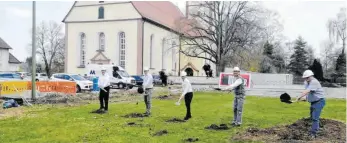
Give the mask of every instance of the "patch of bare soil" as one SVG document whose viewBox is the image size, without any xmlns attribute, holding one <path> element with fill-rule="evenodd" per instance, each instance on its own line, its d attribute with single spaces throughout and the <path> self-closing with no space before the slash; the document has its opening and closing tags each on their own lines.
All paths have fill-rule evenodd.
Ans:
<svg viewBox="0 0 347 143">
<path fill-rule="evenodd" d="M 205 127 L 205 129 L 214 130 L 227 130 L 230 128 L 225 124 L 220 124 L 219 126 L 215 124 L 211 124 L 210 126 Z"/>
<path fill-rule="evenodd" d="M 157 98 L 157 99 L 162 100 L 168 100 L 172 99 L 172 96 L 170 95 L 159 95 Z"/>
<path fill-rule="evenodd" d="M 129 118 L 139 118 L 148 117 L 146 115 L 139 113 L 132 113 L 128 114 L 122 117 Z"/>
<path fill-rule="evenodd" d="M 183 141 L 188 142 L 196 142 L 200 140 L 197 138 L 188 138 Z"/>
<path fill-rule="evenodd" d="M 161 130 L 157 132 L 152 136 L 161 136 L 165 134 L 168 134 L 168 131 L 166 130 Z"/>
<path fill-rule="evenodd" d="M 35 104 L 52 104 L 69 103 L 82 103 L 83 99 L 82 99 L 79 97 L 70 95 L 54 94 L 49 94 L 43 97 L 37 98 L 34 103 Z"/>
<path fill-rule="evenodd" d="M 327 119 L 320 119 L 320 129 L 317 135 L 317 138 L 313 139 L 310 138 L 309 133 L 312 123 L 309 118 L 304 118 L 299 120 L 292 124 L 283 126 L 277 126 L 269 128 L 263 129 L 254 128 L 250 128 L 244 133 L 239 133 L 233 137 L 233 140 L 246 141 L 256 141 L 277 142 L 325 142 L 344 143 L 346 140 L 346 124 L 338 121 Z"/>
<path fill-rule="evenodd" d="M 18 116 L 22 115 L 25 111 L 26 110 L 22 107 L 15 107 L 17 108 L 2 109 L 1 107 L 0 112 L 0 120 L 2 119 L 6 119 L 6 118 Z"/>
<path fill-rule="evenodd" d="M 187 122 L 184 120 L 176 118 L 172 118 L 172 119 L 165 121 L 168 122 L 178 123 Z"/>
</svg>

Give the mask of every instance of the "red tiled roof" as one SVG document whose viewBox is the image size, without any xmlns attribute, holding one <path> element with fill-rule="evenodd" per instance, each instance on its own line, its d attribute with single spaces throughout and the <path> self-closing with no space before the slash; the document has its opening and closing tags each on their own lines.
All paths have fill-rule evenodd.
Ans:
<svg viewBox="0 0 347 143">
<path fill-rule="evenodd" d="M 176 21 L 184 17 L 183 13 L 179 10 L 179 8 L 172 3 L 168 1 L 132 1 L 132 3 L 142 17 L 149 19 L 173 30 L 177 29 Z"/>
</svg>

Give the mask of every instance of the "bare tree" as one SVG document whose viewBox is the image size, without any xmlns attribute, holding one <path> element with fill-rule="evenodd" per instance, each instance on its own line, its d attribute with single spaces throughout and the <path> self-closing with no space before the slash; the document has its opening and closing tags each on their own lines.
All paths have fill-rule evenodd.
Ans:
<svg viewBox="0 0 347 143">
<path fill-rule="evenodd" d="M 223 71 L 228 62 L 228 58 L 238 52 L 244 54 L 239 54 L 241 59 L 246 59 L 245 55 L 245 51 L 252 49 L 253 45 L 258 42 L 264 35 L 266 27 L 264 15 L 265 11 L 258 6 L 256 2 L 236 1 L 204 1 L 190 7 L 197 9 L 197 13 L 190 13 L 191 19 L 185 19 L 178 22 L 177 27 L 183 35 L 181 39 L 182 41 L 182 46 L 188 47 L 180 51 L 180 52 L 187 56 L 205 59 L 215 64 L 217 73 L 218 74 Z"/>
<path fill-rule="evenodd" d="M 48 76 L 51 76 L 52 72 L 52 68 L 55 63 L 56 62 L 60 63 L 64 58 L 64 53 L 63 55 L 64 49 L 64 35 L 62 32 L 62 27 L 58 24 L 56 22 L 50 21 L 49 23 L 43 22 L 37 27 L 36 39 L 37 43 L 36 44 L 37 48 L 37 52 L 41 57 L 44 63 L 44 69 Z"/>
<path fill-rule="evenodd" d="M 341 39 L 342 43 L 342 53 L 344 53 L 346 44 L 346 35 L 347 37 L 346 30 L 347 30 L 346 27 L 347 23 L 346 8 L 344 7 L 342 8 L 341 8 L 339 13 L 337 15 L 337 19 L 335 19 L 329 20 L 327 26 L 329 31 L 329 35 L 331 39 L 336 39 L 333 41 L 336 41 L 338 43 Z"/>
<path fill-rule="evenodd" d="M 335 65 L 334 62 L 336 60 L 336 56 L 338 56 L 334 54 L 334 43 L 329 40 L 325 41 L 321 44 L 321 52 L 320 50 L 321 55 L 320 55 L 322 60 L 322 64 L 324 73 L 324 75 L 328 75 L 332 73 L 329 73 L 329 69 L 332 69 L 334 66 Z"/>
</svg>

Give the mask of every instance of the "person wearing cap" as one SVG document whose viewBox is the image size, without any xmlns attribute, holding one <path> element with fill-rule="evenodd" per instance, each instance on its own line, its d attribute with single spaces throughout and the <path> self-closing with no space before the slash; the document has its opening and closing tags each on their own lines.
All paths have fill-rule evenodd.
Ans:
<svg viewBox="0 0 347 143">
<path fill-rule="evenodd" d="M 185 101 L 186 111 L 186 115 L 184 119 L 185 120 L 190 120 L 188 119 L 192 118 L 191 113 L 191 103 L 193 96 L 193 92 L 192 87 L 190 81 L 186 78 L 187 74 L 186 72 L 182 72 L 181 74 L 182 82 L 183 80 L 182 85 L 182 93 L 177 103 L 179 105 L 182 98 L 184 97 Z"/>
<path fill-rule="evenodd" d="M 324 91 L 319 81 L 315 78 L 314 77 L 314 73 L 310 70 L 305 70 L 302 77 L 303 78 L 305 79 L 304 86 L 305 84 L 305 89 L 302 93 L 297 99 L 298 102 L 301 98 L 306 97 L 307 101 L 311 104 L 310 109 L 310 118 L 312 121 L 312 125 L 310 133 L 311 138 L 316 138 L 318 130 L 319 130 L 319 120 L 322 110 L 325 105 L 325 102 Z"/>
<path fill-rule="evenodd" d="M 232 122 L 232 125 L 235 126 L 240 126 L 242 123 L 242 119 L 243 105 L 245 98 L 245 91 L 244 80 L 240 75 L 240 71 L 239 67 L 234 67 L 233 71 L 233 75 L 235 79 L 235 82 L 231 85 L 224 88 L 224 90 L 234 90 L 234 94 L 235 94 L 233 110 L 234 112 L 234 118 Z"/>
<path fill-rule="evenodd" d="M 145 67 L 144 70 L 144 74 L 142 87 L 143 87 L 145 91 L 144 94 L 144 101 L 146 105 L 146 110 L 145 115 L 149 116 L 151 113 L 151 100 L 153 89 L 153 77 L 149 72 L 149 68 Z"/>
<path fill-rule="evenodd" d="M 99 99 L 100 103 L 100 107 L 99 110 L 96 111 L 99 113 L 107 113 L 108 111 L 109 94 L 110 86 L 110 78 L 108 74 L 107 75 L 106 70 L 103 66 L 101 70 L 102 74 L 98 79 L 98 87 L 100 88 Z"/>
</svg>

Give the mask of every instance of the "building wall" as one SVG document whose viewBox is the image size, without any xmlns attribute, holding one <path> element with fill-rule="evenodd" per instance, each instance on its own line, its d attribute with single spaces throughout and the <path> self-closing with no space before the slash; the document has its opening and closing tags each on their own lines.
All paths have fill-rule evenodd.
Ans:
<svg viewBox="0 0 347 143">
<path fill-rule="evenodd" d="M 102 32 L 105 34 L 105 51 L 102 53 L 111 60 L 110 63 L 114 63 L 115 65 L 119 65 L 119 32 L 125 32 L 126 48 L 126 63 L 125 67 L 126 71 L 130 74 L 136 74 L 137 70 L 137 20 L 132 20 L 130 21 L 101 22 L 85 23 L 67 23 L 67 33 L 68 37 L 67 42 L 67 55 L 68 61 L 67 68 L 67 72 L 72 73 L 78 73 L 83 74 L 86 72 L 86 68 L 77 68 L 80 64 L 79 60 L 80 50 L 80 36 L 82 32 L 86 34 L 86 64 L 91 63 L 91 59 L 98 53 L 97 51 L 99 48 L 99 33 Z"/>
<path fill-rule="evenodd" d="M 11 71 L 20 71 L 20 68 L 19 68 L 21 64 L 9 64 L 8 70 Z"/>
<path fill-rule="evenodd" d="M 0 71 L 8 71 L 9 63 L 8 64 L 9 58 L 9 49 L 0 49 Z"/>
<path fill-rule="evenodd" d="M 174 75 L 178 75 L 179 56 L 178 58 L 179 46 L 178 48 L 179 44 L 178 36 L 172 32 L 163 28 L 157 26 L 148 22 L 145 22 L 144 25 L 144 51 L 143 57 L 144 55 L 144 62 L 143 66 L 146 67 L 150 68 L 152 69 L 150 69 L 152 73 L 156 74 L 163 69 L 165 69 L 166 73 Z M 153 63 L 152 67 L 150 67 L 150 43 L 151 35 L 154 35 L 153 42 L 153 54 L 152 52 Z M 166 39 L 165 45 L 164 60 L 164 64 L 163 66 L 162 57 L 163 48 L 162 43 L 163 39 Z M 176 61 L 172 62 L 173 58 L 172 50 L 174 48 L 176 49 L 174 55 L 176 57 Z M 177 46 L 176 47 L 172 47 L 172 42 L 175 42 Z M 174 64 L 174 63 L 176 63 L 176 70 Z"/>
</svg>

